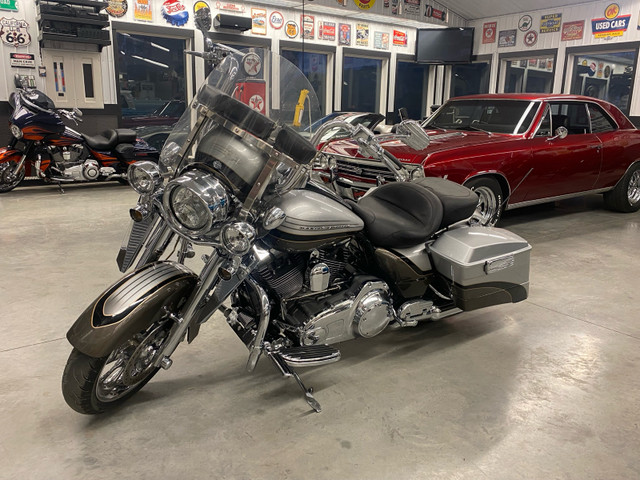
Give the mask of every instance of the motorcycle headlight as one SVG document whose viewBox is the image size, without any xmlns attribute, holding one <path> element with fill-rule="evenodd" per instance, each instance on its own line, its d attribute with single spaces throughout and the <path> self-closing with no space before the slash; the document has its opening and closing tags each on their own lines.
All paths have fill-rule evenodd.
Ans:
<svg viewBox="0 0 640 480">
<path fill-rule="evenodd" d="M 138 193 L 142 195 L 152 193 L 162 185 L 162 178 L 158 166 L 154 163 L 150 161 L 140 161 L 130 165 L 127 176 L 131 187 Z"/>
<path fill-rule="evenodd" d="M 229 199 L 225 187 L 219 182 L 217 178 L 209 173 L 193 170 L 169 182 L 163 196 L 163 202 L 169 223 L 178 231 L 190 237 L 200 237 L 207 234 L 216 224 L 226 219 L 229 208 Z"/>
<path fill-rule="evenodd" d="M 17 125 L 13 124 L 11 124 L 10 127 L 11 132 L 13 136 L 17 139 L 21 139 L 23 136 L 23 134 L 21 130 Z"/>
<path fill-rule="evenodd" d="M 234 222 L 224 226 L 221 233 L 222 243 L 226 250 L 233 254 L 242 255 L 248 252 L 252 245 L 256 235 L 256 231 L 250 224 L 243 222 Z"/>
</svg>

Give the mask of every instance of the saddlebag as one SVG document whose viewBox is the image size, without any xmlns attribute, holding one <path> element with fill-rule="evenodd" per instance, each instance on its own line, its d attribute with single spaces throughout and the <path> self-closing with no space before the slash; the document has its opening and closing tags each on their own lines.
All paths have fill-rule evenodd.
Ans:
<svg viewBox="0 0 640 480">
<path fill-rule="evenodd" d="M 503 229 L 487 227 L 473 227 L 465 226 L 448 231 L 441 235 L 429 248 L 435 269 L 451 282 L 451 291 L 456 306 L 461 309 L 467 311 L 503 303 L 514 303 L 527 299 L 529 286 L 530 253 L 531 247 L 526 241 L 517 235 Z"/>
</svg>

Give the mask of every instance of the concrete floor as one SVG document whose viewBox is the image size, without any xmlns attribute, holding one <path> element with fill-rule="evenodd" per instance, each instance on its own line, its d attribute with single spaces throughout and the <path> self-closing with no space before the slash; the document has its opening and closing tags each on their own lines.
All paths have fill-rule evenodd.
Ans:
<svg viewBox="0 0 640 480">
<path fill-rule="evenodd" d="M 205 325 L 196 343 L 178 348 L 172 369 L 160 373 L 121 410 L 105 416 L 89 417 L 75 413 L 63 401 L 59 382 L 70 348 L 64 334 L 76 317 L 108 284 L 120 276 L 114 260 L 127 223 L 127 211 L 137 197 L 128 187 L 108 184 L 67 187 L 65 196 L 54 187 L 22 187 L 0 197 L 0 320 L 4 329 L 0 342 L 0 479 L 236 479 L 240 480 L 389 479 L 640 479 L 640 279 L 640 213 L 624 215 L 604 210 L 599 195 L 505 214 L 502 225 L 527 238 L 533 246 L 530 298 L 525 302 L 472 312 L 412 329 L 387 332 L 373 339 L 352 341 L 342 346 L 343 360 L 333 365 L 301 371 L 304 380 L 315 389 L 324 412 L 312 414 L 292 380 L 283 380 L 266 360 L 251 374 L 244 373 L 247 352 L 219 316 Z"/>
</svg>

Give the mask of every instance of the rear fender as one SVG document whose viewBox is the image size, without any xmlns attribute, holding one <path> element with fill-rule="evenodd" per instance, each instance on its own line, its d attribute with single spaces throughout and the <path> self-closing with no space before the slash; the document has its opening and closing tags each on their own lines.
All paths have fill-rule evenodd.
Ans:
<svg viewBox="0 0 640 480">
<path fill-rule="evenodd" d="M 95 300 L 80 316 L 67 333 L 67 338 L 72 345 L 83 353 L 96 358 L 104 357 L 136 333 L 144 330 L 170 312 L 175 312 L 185 298 L 187 298 L 197 284 L 198 276 L 182 265 L 174 262 L 164 261 L 148 264 L 117 281 Z"/>
</svg>

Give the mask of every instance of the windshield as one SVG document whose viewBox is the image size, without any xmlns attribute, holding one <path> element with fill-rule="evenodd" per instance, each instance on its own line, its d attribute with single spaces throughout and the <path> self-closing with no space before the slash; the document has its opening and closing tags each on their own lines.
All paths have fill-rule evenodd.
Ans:
<svg viewBox="0 0 640 480">
<path fill-rule="evenodd" d="M 300 70 L 286 59 L 270 51 L 261 49 L 249 49 L 240 51 L 229 50 L 226 56 L 207 78 L 190 105 L 175 125 L 165 144 L 160 159 L 161 165 L 171 173 L 181 170 L 190 163 L 203 162 L 203 155 L 197 155 L 199 142 L 212 144 L 211 136 L 222 128 L 228 129 L 229 122 L 261 140 L 274 145 L 273 138 L 282 126 L 290 127 L 286 131 L 301 132 L 321 117 L 318 99 L 308 80 Z M 217 154 L 216 159 L 224 163 L 232 160 Z M 240 147 L 235 145 L 233 151 L 237 152 Z M 296 137 L 295 133 L 289 135 L 289 139 Z M 262 157 L 256 153 L 255 158 Z M 249 175 L 243 171 L 242 176 Z"/>
<path fill-rule="evenodd" d="M 524 100 L 489 99 L 450 100 L 422 125 L 426 128 L 485 131 L 492 133 L 523 134 L 528 130 L 535 116 L 539 102 Z"/>
</svg>

